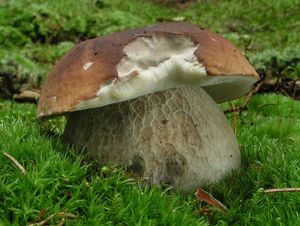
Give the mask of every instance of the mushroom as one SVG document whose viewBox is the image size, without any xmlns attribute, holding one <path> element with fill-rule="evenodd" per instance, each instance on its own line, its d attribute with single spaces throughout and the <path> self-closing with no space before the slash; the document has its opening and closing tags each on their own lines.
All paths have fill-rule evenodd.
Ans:
<svg viewBox="0 0 300 226">
<path fill-rule="evenodd" d="M 62 57 L 55 65 L 42 89 L 38 107 L 38 118 L 44 118 L 63 114 L 68 118 L 64 134 L 64 141 L 73 145 L 78 150 L 85 149 L 90 157 L 106 165 L 123 165 L 137 177 L 141 177 L 153 184 L 167 183 L 183 191 L 190 191 L 198 186 L 216 182 L 240 166 L 240 153 L 237 141 L 231 127 L 217 104 L 245 95 L 258 78 L 256 71 L 236 47 L 220 36 L 203 28 L 185 22 L 172 22 L 159 24 L 145 28 L 126 31 L 88 40 L 80 43 Z"/>
</svg>

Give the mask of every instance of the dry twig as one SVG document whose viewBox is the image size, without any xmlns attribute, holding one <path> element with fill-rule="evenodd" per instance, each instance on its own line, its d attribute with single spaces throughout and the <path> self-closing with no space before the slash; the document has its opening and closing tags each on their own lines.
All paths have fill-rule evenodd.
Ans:
<svg viewBox="0 0 300 226">
<path fill-rule="evenodd" d="M 254 94 L 255 94 L 259 91 L 261 86 L 265 83 L 265 80 L 263 80 L 257 83 L 256 84 L 248 94 L 245 100 L 242 105 L 242 106 L 235 107 L 228 109 L 227 109 L 222 112 L 226 113 L 241 112 L 247 110 L 248 105 L 250 101 Z"/>
<path fill-rule="evenodd" d="M 266 189 L 265 188 L 264 193 L 269 194 L 267 193 L 272 193 L 287 192 L 300 192 L 300 187 L 296 188 L 282 188 Z"/>
<path fill-rule="evenodd" d="M 36 218 L 37 219 L 33 222 L 41 221 L 45 215 L 48 211 L 48 208 L 47 207 L 42 210 L 40 212 Z"/>
<path fill-rule="evenodd" d="M 57 212 L 59 213 L 55 213 L 51 215 L 44 220 L 37 223 L 33 223 L 28 225 L 31 226 L 40 226 L 47 225 L 48 223 L 48 222 L 57 217 L 61 218 L 61 220 L 58 225 L 63 225 L 64 221 L 65 218 L 74 219 L 77 217 L 76 215 L 71 213 L 65 212 Z"/>
<path fill-rule="evenodd" d="M 6 152 L 3 151 L 4 156 L 6 157 L 13 162 L 14 165 L 24 174 L 26 174 L 26 170 L 25 169 L 16 159 Z"/>
</svg>

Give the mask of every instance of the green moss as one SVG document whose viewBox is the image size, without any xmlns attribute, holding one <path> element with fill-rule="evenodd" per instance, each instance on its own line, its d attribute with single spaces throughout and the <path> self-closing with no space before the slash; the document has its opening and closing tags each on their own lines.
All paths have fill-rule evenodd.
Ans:
<svg viewBox="0 0 300 226">
<path fill-rule="evenodd" d="M 77 155 L 70 149 L 62 145 L 58 134 L 51 136 L 47 132 L 48 125 L 38 123 L 35 118 L 35 106 L 27 104 L 18 104 L 7 102 L 0 105 L 0 200 L 0 223 L 6 224 L 24 225 L 35 220 L 42 209 L 49 208 L 45 217 L 58 212 L 66 211 L 74 214 L 78 217 L 74 220 L 67 220 L 67 225 L 177 225 L 207 225 L 203 218 L 193 214 L 192 199 L 182 197 L 177 193 L 171 193 L 157 187 L 142 187 L 136 182 L 128 177 L 122 169 L 105 167 L 101 168 L 95 164 L 84 162 L 82 155 Z M 25 167 L 28 174 L 24 175 L 3 155 L 2 150 L 12 155 Z M 60 219 L 53 219 L 52 224 L 59 223 Z"/>
<path fill-rule="evenodd" d="M 26 168 L 27 172 L 25 176 L 6 158 L 0 152 L 0 221 L 23 225 L 34 220 L 42 209 L 49 208 L 45 217 L 57 212 L 65 210 L 77 215 L 76 220 L 67 220 L 67 225 L 93 225 L 98 224 L 119 225 L 231 225 L 267 225 L 271 222 L 280 225 L 293 225 L 300 220 L 297 213 L 300 200 L 300 194 L 296 193 L 274 194 L 264 194 L 261 189 L 283 187 L 299 187 L 300 173 L 300 154 L 298 150 L 300 143 L 299 135 L 300 131 L 300 103 L 289 98 L 272 94 L 272 95 L 255 95 L 249 105 L 249 109 L 240 115 L 230 114 L 228 116 L 237 133 L 238 140 L 241 146 L 242 160 L 242 169 L 219 183 L 205 188 L 225 204 L 229 208 L 229 212 L 225 214 L 214 209 L 210 218 L 199 215 L 199 202 L 195 202 L 192 194 L 185 196 L 173 191 L 167 191 L 158 187 L 143 187 L 137 182 L 129 178 L 122 169 L 104 167 L 100 168 L 94 163 L 84 161 L 84 156 L 75 154 L 73 150 L 62 145 L 60 136 L 64 122 L 59 118 L 51 122 L 38 123 L 35 118 L 35 105 L 6 102 L 0 104 L 0 150 L 8 152 L 13 156 Z M 241 99 L 234 104 L 242 103 Z M 228 104 L 222 106 L 227 109 Z M 55 220 L 53 224 L 59 221 Z"/>
</svg>

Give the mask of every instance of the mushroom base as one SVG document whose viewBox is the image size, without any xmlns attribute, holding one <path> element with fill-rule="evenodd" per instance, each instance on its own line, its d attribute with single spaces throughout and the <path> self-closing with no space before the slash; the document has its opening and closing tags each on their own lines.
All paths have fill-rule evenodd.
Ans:
<svg viewBox="0 0 300 226">
<path fill-rule="evenodd" d="M 85 149 L 90 157 L 105 165 L 122 165 L 133 172 L 136 177 L 141 177 L 153 184 L 159 184 L 163 183 L 171 185 L 183 191 L 188 192 L 200 186 L 218 181 L 233 170 L 240 167 L 240 154 L 237 142 L 231 127 L 223 113 L 209 95 L 199 87 L 180 87 L 147 95 L 140 98 L 95 109 L 73 112 L 69 114 L 64 134 L 64 140 L 68 143 L 74 145 L 77 150 Z"/>
</svg>

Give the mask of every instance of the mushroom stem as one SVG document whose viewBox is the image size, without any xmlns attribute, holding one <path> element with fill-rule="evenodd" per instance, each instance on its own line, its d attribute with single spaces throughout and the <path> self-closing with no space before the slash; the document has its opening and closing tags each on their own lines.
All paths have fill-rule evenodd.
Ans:
<svg viewBox="0 0 300 226">
<path fill-rule="evenodd" d="M 154 184 L 166 183 L 175 186 L 183 191 L 190 191 L 200 186 L 218 181 L 233 170 L 240 167 L 240 153 L 234 133 L 225 116 L 209 95 L 201 88 L 197 86 L 181 87 L 154 93 L 135 99 L 100 108 L 68 113 L 68 119 L 63 139 L 68 143 L 73 144 L 78 151 L 85 148 L 89 155 L 103 164 L 125 165 L 129 169 L 138 177 L 142 177 Z"/>
</svg>

